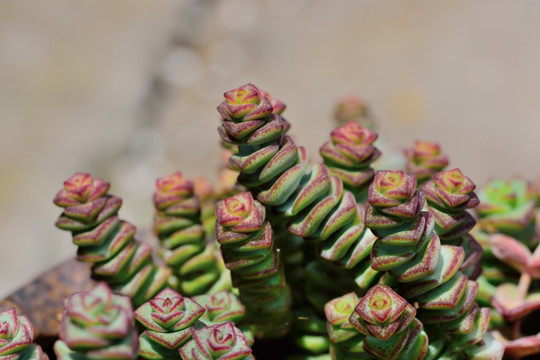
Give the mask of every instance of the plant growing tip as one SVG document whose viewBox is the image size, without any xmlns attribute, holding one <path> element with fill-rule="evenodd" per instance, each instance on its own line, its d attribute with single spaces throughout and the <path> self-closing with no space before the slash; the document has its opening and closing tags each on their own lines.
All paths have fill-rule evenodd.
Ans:
<svg viewBox="0 0 540 360">
<path fill-rule="evenodd" d="M 72 294 L 64 302 L 64 309 L 60 325 L 59 340 L 54 344 L 55 354 L 60 359 L 78 359 L 82 357 L 90 359 L 136 359 L 138 347 L 138 336 L 133 324 L 133 311 L 130 299 L 127 297 L 113 294 L 108 286 L 104 283 L 100 283 L 93 290 Z"/>
<path fill-rule="evenodd" d="M 178 349 L 190 339 L 193 331 L 195 322 L 202 316 L 205 311 L 199 304 L 189 298 L 185 298 L 175 291 L 167 287 L 159 293 L 153 298 L 136 309 L 134 315 L 135 319 L 141 323 L 145 329 L 139 337 L 140 344 L 139 355 L 147 359 L 170 359 L 179 358 Z"/>
<path fill-rule="evenodd" d="M 449 163 L 447 156 L 442 153 L 440 145 L 436 143 L 416 140 L 414 143 L 413 147 L 405 150 L 405 155 L 407 159 L 406 172 L 416 176 L 420 184 L 430 179 L 432 175 L 444 169 Z"/>
</svg>

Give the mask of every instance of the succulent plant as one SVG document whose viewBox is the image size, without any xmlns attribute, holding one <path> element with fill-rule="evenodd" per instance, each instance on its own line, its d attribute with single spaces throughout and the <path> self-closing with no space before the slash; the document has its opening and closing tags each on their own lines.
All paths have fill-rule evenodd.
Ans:
<svg viewBox="0 0 540 360">
<path fill-rule="evenodd" d="M 339 125 L 341 126 L 351 121 L 354 121 L 362 126 L 372 130 L 376 127 L 376 123 L 370 114 L 369 108 L 364 100 L 354 95 L 347 95 L 338 100 L 334 110 L 334 118 Z"/>
<path fill-rule="evenodd" d="M 480 259 L 482 255 L 482 247 L 469 232 L 477 222 L 467 210 L 475 208 L 479 203 L 478 198 L 474 192 L 476 185 L 458 169 L 446 170 L 436 174 L 424 184 L 421 190 L 425 195 L 429 212 L 433 214 L 435 222 L 435 230 L 442 244 L 461 246 L 465 251 L 465 258 L 459 270 L 468 275 L 469 279 L 476 279 L 480 274 L 482 270 Z"/>
<path fill-rule="evenodd" d="M 494 179 L 487 184 L 479 193 L 480 203 L 476 210 L 480 218 L 479 222 L 481 229 L 489 233 L 502 233 L 513 237 L 521 241 L 530 247 L 535 245 L 535 241 L 532 238 L 535 228 L 535 221 L 536 197 L 529 190 L 528 183 L 522 179 L 514 179 L 510 180 Z"/>
<path fill-rule="evenodd" d="M 420 140 L 414 142 L 413 147 L 405 150 L 405 155 L 407 159 L 406 168 L 406 172 L 409 174 L 415 175 L 419 184 L 420 184 L 430 179 L 432 175 L 444 169 L 449 163 L 447 156 L 442 153 L 440 146 L 436 143 L 425 141 L 418 141 Z"/>
<path fill-rule="evenodd" d="M 420 321 L 415 318 L 416 309 L 389 287 L 384 285 L 375 285 L 360 300 L 349 318 L 349 322 L 357 331 L 366 336 L 363 341 L 363 349 L 377 358 L 386 360 L 397 359 L 424 359 L 428 352 L 428 338 Z"/>
<path fill-rule="evenodd" d="M 331 133 L 331 141 L 325 143 L 319 150 L 331 174 L 339 177 L 342 181 L 345 188 L 353 193 L 358 201 L 365 201 L 365 193 L 374 175 L 374 170 L 369 166 L 372 162 L 378 159 L 381 154 L 378 149 L 372 145 L 378 137 L 377 133 L 370 130 L 353 121 L 349 121 L 344 126 L 334 129 Z"/>
<path fill-rule="evenodd" d="M 220 266 L 221 259 L 216 256 L 215 247 L 211 244 L 207 244 L 205 240 L 206 236 L 201 223 L 199 199 L 194 193 L 194 187 L 193 183 L 184 178 L 180 171 L 170 175 L 161 177 L 156 182 L 156 190 L 153 199 L 156 210 L 154 229 L 160 240 L 161 247 L 158 253 L 172 270 L 174 277 L 169 277 L 169 284 L 187 296 L 209 293 L 213 293 L 230 288 L 228 272 L 223 270 Z"/>
<path fill-rule="evenodd" d="M 139 356 L 148 359 L 179 359 L 178 349 L 184 344 L 191 339 L 192 334 L 196 322 L 206 310 L 196 302 L 189 298 L 185 298 L 175 291 L 167 287 L 154 297 L 135 310 L 134 317 L 145 329 L 139 336 L 140 345 Z"/>
<path fill-rule="evenodd" d="M 245 316 L 245 307 L 236 295 L 228 291 L 224 290 L 214 294 L 208 294 L 196 296 L 191 298 L 206 310 L 201 319 L 205 324 L 214 324 L 229 321 L 231 321 L 236 324 Z"/>
<path fill-rule="evenodd" d="M 371 266 L 377 271 L 387 271 L 389 275 L 383 281 L 397 289 L 398 294 L 411 303 L 417 304 L 417 318 L 426 326 L 440 330 L 438 336 L 435 330 L 429 343 L 439 345 L 430 347 L 430 357 L 463 353 L 478 353 L 489 352 L 493 358 L 502 358 L 501 343 L 493 342 L 490 349 L 485 349 L 483 340 L 489 321 L 491 311 L 487 308 L 480 309 L 474 301 L 478 287 L 477 283 L 469 279 L 460 271 L 464 258 L 464 250 L 461 246 L 441 245 L 439 238 L 434 232 L 435 220 L 431 213 L 421 211 L 424 204 L 424 193 L 417 191 L 416 178 L 401 171 L 378 171 L 370 187 L 368 199 L 369 205 L 366 210 L 365 223 L 378 238 L 373 246 L 371 256 Z"/>
<path fill-rule="evenodd" d="M 266 336 L 277 336 L 288 331 L 288 324 L 290 316 L 290 293 L 285 280 L 282 264 L 273 239 L 272 230 L 269 222 L 265 221 L 265 208 L 259 202 L 255 201 L 250 192 L 244 192 L 225 199 L 216 204 L 216 238 L 221 245 L 221 249 L 226 266 L 231 272 L 233 286 L 239 288 L 241 301 L 246 307 L 247 322 L 256 325 L 255 331 Z"/>
<path fill-rule="evenodd" d="M 62 359 L 136 359 L 138 347 L 138 336 L 133 323 L 133 310 L 129 297 L 113 294 L 109 287 L 103 281 L 90 291 L 72 294 L 65 299 L 59 334 L 59 339 L 53 347 L 57 358 Z"/>
<path fill-rule="evenodd" d="M 63 359 L 104 358 L 197 359 L 255 359 L 250 347 L 257 336 L 256 351 L 273 358 L 292 360 L 405 359 L 477 360 L 502 359 L 504 342 L 508 355 L 517 358 L 540 351 L 540 336 L 525 331 L 525 317 L 540 308 L 537 280 L 540 276 L 540 250 L 536 247 L 539 235 L 533 236 L 540 192 L 536 183 L 494 185 L 476 196 L 474 183 L 458 169 L 443 171 L 449 162 L 437 144 L 419 141 L 405 153 L 409 161 L 406 171 L 374 171 L 381 153 L 374 145 L 379 135 L 368 128 L 366 105 L 357 99 L 347 99 L 338 107 L 336 118 L 345 122 L 330 134 L 330 140 L 319 149 L 324 163 L 310 164 L 306 151 L 288 135 L 290 124 L 282 116 L 285 104 L 250 83 L 225 93 L 225 99 L 217 108 L 221 117 L 218 131 L 225 149 L 221 156 L 229 168 L 221 170 L 216 187 L 203 178 L 188 182 L 180 172 L 159 178 L 156 183 L 154 233 L 159 239 L 160 267 L 153 263 L 151 246 L 134 240 L 135 227 L 117 217 L 122 201 L 109 193 L 109 183 L 79 172 L 68 179 L 53 201 L 64 210 L 56 225 L 72 233 L 79 260 L 92 263 L 92 278 L 105 281 L 116 292 L 132 297 L 141 335 L 134 330 L 130 298 L 114 295 L 104 282 L 90 292 L 73 294 L 66 302 L 56 354 Z M 481 260 L 487 264 L 485 275 L 480 275 L 481 244 L 490 246 Z M 493 304 L 494 321 L 490 323 L 491 310 L 477 304 Z M 501 324 L 493 336 L 486 328 Z M 474 207 L 480 222 L 475 226 Z"/>
<path fill-rule="evenodd" d="M 236 328 L 232 322 L 228 321 L 223 323 L 197 329 L 192 332 L 193 339 L 180 348 L 179 352 L 182 360 L 248 360 L 255 359 L 243 333 L 240 329 Z"/>
<path fill-rule="evenodd" d="M 17 315 L 15 308 L 11 308 L 4 311 L 0 312 L 0 359 L 13 360 L 48 360 L 48 356 L 45 354 L 40 346 L 33 343 L 34 335 L 34 328 L 27 317 L 23 315 Z"/>
<path fill-rule="evenodd" d="M 64 186 L 57 194 L 54 199 L 55 204 L 64 209 L 56 224 L 59 229 L 71 231 L 74 244 L 78 246 L 77 259 L 81 261 L 92 263 L 92 276 L 96 279 L 105 281 L 117 292 L 131 297 L 135 305 L 143 303 L 165 287 L 171 270 L 153 264 L 152 249 L 148 244 L 134 240 L 136 229 L 132 224 L 118 218 L 118 211 L 122 204 L 122 200 L 116 196 L 107 194 L 109 189 L 109 183 L 85 173 L 76 173 L 64 182 Z"/>
</svg>

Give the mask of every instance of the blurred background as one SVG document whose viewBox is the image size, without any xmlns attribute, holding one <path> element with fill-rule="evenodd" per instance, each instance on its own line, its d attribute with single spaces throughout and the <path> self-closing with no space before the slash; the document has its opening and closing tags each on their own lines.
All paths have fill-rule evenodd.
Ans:
<svg viewBox="0 0 540 360">
<path fill-rule="evenodd" d="M 289 105 L 284 116 L 292 123 L 291 135 L 310 152 L 312 159 L 319 160 L 317 151 L 333 127 L 332 114 L 336 100 L 346 94 L 358 94 L 367 101 L 377 121 L 381 136 L 396 147 L 410 147 L 415 139 L 438 141 L 450 159 L 450 167 L 459 167 L 481 187 L 492 176 L 508 177 L 518 173 L 530 178 L 540 175 L 537 158 L 540 129 L 540 49 L 538 45 L 540 2 L 528 0 L 516 2 L 491 0 L 439 2 L 386 0 L 373 1 L 349 0 L 332 1 L 316 0 L 164 0 L 39 1 L 2 0 L 0 10 L 0 299 L 52 266 L 74 256 L 76 250 L 69 233 L 55 229 L 54 223 L 61 212 L 51 201 L 65 179 L 79 170 L 111 181 L 111 192 L 125 199 L 120 216 L 136 224 L 140 231 L 151 227 L 153 183 L 157 177 L 180 170 L 190 178 L 201 175 L 213 177 L 220 166 L 216 109 L 225 91 L 251 81 Z"/>
</svg>

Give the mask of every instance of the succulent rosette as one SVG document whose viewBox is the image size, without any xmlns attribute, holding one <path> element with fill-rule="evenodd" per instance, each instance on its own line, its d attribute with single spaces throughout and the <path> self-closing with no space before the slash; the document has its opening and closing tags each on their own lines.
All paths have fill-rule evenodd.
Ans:
<svg viewBox="0 0 540 360">
<path fill-rule="evenodd" d="M 131 297 L 135 304 L 140 304 L 147 300 L 164 287 L 170 274 L 170 270 L 155 265 L 152 260 L 152 249 L 148 244 L 139 242 L 134 239 L 136 228 L 131 224 L 118 218 L 118 212 L 122 204 L 122 200 L 116 196 L 107 194 L 110 185 L 102 180 L 94 178 L 85 173 L 76 173 L 64 182 L 64 187 L 55 195 L 54 203 L 58 206 L 63 208 L 63 212 L 57 221 L 56 226 L 63 230 L 71 231 L 73 238 L 73 243 L 78 246 L 77 255 L 78 260 L 92 263 L 92 276 L 96 279 L 105 281 L 117 292 Z"/>
<path fill-rule="evenodd" d="M 378 237 L 371 251 L 371 266 L 377 271 L 388 271 L 389 276 L 384 276 L 382 281 L 393 286 L 404 299 L 418 305 L 418 318 L 426 325 L 435 326 L 440 332 L 451 336 L 445 338 L 435 332 L 433 343 L 438 345 L 430 347 L 430 353 L 437 355 L 480 351 L 483 338 L 489 322 L 490 312 L 487 308 L 480 309 L 474 300 L 479 286 L 461 271 L 465 258 L 465 249 L 460 245 L 441 245 L 441 241 L 434 231 L 436 222 L 435 217 L 432 213 L 422 211 L 424 196 L 422 192 L 416 191 L 416 178 L 399 171 L 377 171 L 369 192 L 365 223 Z M 443 176 L 436 181 L 452 180 L 449 185 L 456 186 L 455 177 L 460 178 L 459 172 L 451 176 Z M 499 349 L 495 344 L 490 350 L 482 349 L 492 354 L 493 358 L 499 358 Z M 466 204 L 471 195 L 455 200 L 455 205 Z M 387 299 L 382 291 L 377 299 Z M 450 202 L 448 194 L 446 200 Z"/>
<path fill-rule="evenodd" d="M 384 285 L 375 285 L 359 301 L 349 318 L 349 322 L 357 331 L 366 336 L 363 343 L 364 349 L 379 359 L 422 359 L 426 356 L 428 349 L 428 338 L 420 321 L 415 318 L 416 312 L 415 308 L 390 288 Z"/>
<path fill-rule="evenodd" d="M 334 110 L 334 118 L 338 124 L 345 124 L 351 121 L 356 122 L 370 129 L 374 129 L 376 125 L 369 113 L 369 109 L 365 101 L 357 96 L 353 95 L 348 95 L 338 100 Z"/>
<path fill-rule="evenodd" d="M 458 169 L 453 169 L 446 171 L 442 171 L 436 174 L 422 186 L 422 190 L 425 194 L 428 205 L 428 210 L 434 215 L 435 223 L 435 230 L 443 244 L 456 245 L 462 246 L 465 251 L 465 259 L 461 269 L 462 271 L 466 271 L 469 278 L 476 278 L 481 272 L 481 264 L 479 261 L 482 255 L 482 248 L 475 238 L 468 234 L 477 222 L 467 210 L 475 207 L 479 204 L 479 200 L 474 191 L 476 187 L 474 183 Z"/>
<path fill-rule="evenodd" d="M 213 324 L 222 322 L 231 321 L 236 324 L 241 319 L 242 319 L 245 313 L 245 308 L 236 295 L 228 291 L 225 290 L 214 294 L 206 294 L 193 297 L 193 301 L 194 301 L 203 306 L 206 311 L 202 316 L 201 321 L 202 321 L 208 324 Z"/>
<path fill-rule="evenodd" d="M 367 189 L 367 185 L 374 175 L 374 171 L 370 166 L 372 162 L 379 158 L 381 152 L 372 145 L 378 137 L 377 133 L 370 130 L 353 121 L 349 121 L 344 126 L 336 128 L 331 134 L 331 141 L 324 144 L 319 151 L 332 175 L 336 175 L 343 181 L 345 188 L 354 193 L 357 198 L 361 196 L 363 191 Z"/>
<path fill-rule="evenodd" d="M 440 145 L 436 143 L 425 141 L 415 141 L 413 147 L 405 150 L 405 155 L 407 159 L 406 172 L 416 176 L 420 184 L 430 179 L 432 175 L 444 169 L 449 163 L 447 156 L 442 153 Z"/>
<path fill-rule="evenodd" d="M 15 308 L 11 308 L 4 311 L 0 312 L 0 359 L 12 360 L 47 360 L 48 356 L 44 353 L 40 346 L 33 343 L 34 333 L 34 328 L 26 316 L 22 315 L 17 315 Z"/>
<path fill-rule="evenodd" d="M 133 312 L 130 299 L 125 296 L 115 295 L 105 283 L 100 283 L 93 290 L 73 294 L 64 300 L 64 309 L 60 325 L 59 338 L 54 347 L 56 356 L 62 359 L 77 359 L 81 356 L 88 359 L 132 359 L 136 358 L 138 346 L 138 336 L 133 324 Z"/>
<path fill-rule="evenodd" d="M 513 237 L 523 242 L 529 246 L 533 245 L 532 238 L 535 228 L 535 220 L 536 199 L 529 190 L 528 184 L 525 180 L 519 179 L 506 180 L 496 179 L 491 181 L 479 192 L 480 205 L 475 209 L 480 217 L 479 222 L 482 228 L 489 233 L 500 232 Z"/>
<path fill-rule="evenodd" d="M 240 299 L 246 307 L 247 324 L 259 324 L 255 331 L 274 335 L 287 332 L 290 315 L 290 293 L 284 278 L 283 267 L 273 239 L 272 229 L 269 223 L 265 221 L 265 208 L 258 202 L 254 200 L 250 192 L 244 192 L 225 199 L 216 204 L 216 238 L 221 245 L 221 249 L 226 266 L 231 272 L 233 285 L 240 289 Z M 261 326 L 265 321 L 269 321 L 271 325 Z"/>
<path fill-rule="evenodd" d="M 192 334 L 193 339 L 180 348 L 179 352 L 182 360 L 242 360 L 255 359 L 243 333 L 240 329 L 236 328 L 231 321 L 226 322 L 194 330 Z"/>
<path fill-rule="evenodd" d="M 158 178 L 156 182 L 156 190 L 153 198 L 156 211 L 154 222 L 154 229 L 160 240 L 160 248 L 158 253 L 169 267 L 174 275 L 169 278 L 169 285 L 177 289 L 188 296 L 218 291 L 229 288 L 228 273 L 220 268 L 221 259 L 217 257 L 214 247 L 206 244 L 206 237 L 201 218 L 199 199 L 194 193 L 194 186 L 192 182 L 183 177 L 182 173 L 177 172 L 172 174 Z"/>
<path fill-rule="evenodd" d="M 141 323 L 145 330 L 139 337 L 140 343 L 139 355 L 144 358 L 149 359 L 161 359 L 178 358 L 178 349 L 190 339 L 196 321 L 202 316 L 205 311 L 203 307 L 189 298 L 182 297 L 179 293 L 167 287 L 159 293 L 153 298 L 139 307 L 134 314 L 136 320 Z"/>
</svg>

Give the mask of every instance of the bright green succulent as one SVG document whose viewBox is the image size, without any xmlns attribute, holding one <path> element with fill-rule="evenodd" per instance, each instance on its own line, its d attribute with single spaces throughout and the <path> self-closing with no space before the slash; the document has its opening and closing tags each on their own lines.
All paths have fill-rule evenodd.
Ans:
<svg viewBox="0 0 540 360">
<path fill-rule="evenodd" d="M 250 192 L 244 192 L 225 199 L 216 204 L 216 237 L 221 246 L 222 255 L 226 266 L 231 272 L 233 286 L 238 287 L 240 292 L 240 298 L 246 309 L 247 322 L 254 325 L 256 333 L 271 336 L 276 336 L 288 331 L 290 316 L 290 292 L 286 283 L 282 265 L 279 254 L 273 240 L 272 229 L 269 222 L 265 221 L 265 208 L 259 202 L 255 201 Z"/>
<path fill-rule="evenodd" d="M 442 171 L 436 174 L 422 186 L 422 190 L 425 194 L 429 212 L 433 214 L 435 222 L 435 230 L 443 244 L 462 246 L 465 251 L 465 258 L 460 270 L 468 275 L 469 279 L 476 279 L 482 271 L 480 260 L 482 253 L 482 247 L 469 232 L 477 222 L 467 210 L 475 208 L 480 202 L 474 191 L 476 187 L 474 183 L 458 169 L 453 169 L 448 171 Z"/>
<path fill-rule="evenodd" d="M 122 204 L 122 200 L 116 196 L 108 194 L 109 183 L 85 173 L 76 173 L 65 182 L 63 187 L 54 198 L 54 203 L 64 209 L 56 223 L 57 227 L 63 230 L 71 231 L 73 238 L 73 243 L 78 246 L 77 259 L 81 261 L 92 263 L 92 275 L 95 279 L 102 280 L 108 283 L 114 291 L 131 297 L 135 305 L 141 304 L 165 287 L 171 271 L 154 264 L 152 258 L 152 247 L 145 243 L 136 241 L 134 237 L 136 230 L 135 226 L 118 218 L 118 212 Z"/>
<path fill-rule="evenodd" d="M 93 290 L 73 294 L 65 299 L 62 317 L 60 324 L 59 339 L 53 347 L 57 358 L 66 360 L 75 359 L 136 359 L 138 347 L 138 336 L 133 323 L 133 310 L 129 297 L 113 294 L 108 286 L 104 283 L 99 283 Z"/>
</svg>

